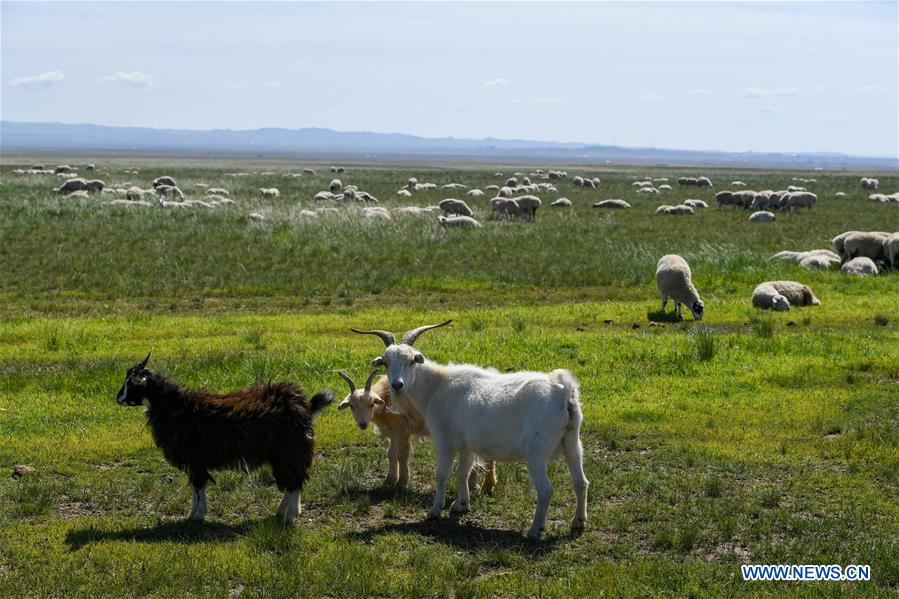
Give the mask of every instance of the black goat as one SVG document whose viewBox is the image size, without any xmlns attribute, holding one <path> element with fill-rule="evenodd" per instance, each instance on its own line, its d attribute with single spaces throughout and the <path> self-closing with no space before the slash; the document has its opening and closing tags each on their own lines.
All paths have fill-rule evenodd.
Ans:
<svg viewBox="0 0 899 599">
<path fill-rule="evenodd" d="M 321 391 L 308 400 L 301 388 L 290 382 L 270 383 L 221 395 L 181 388 L 176 382 L 146 368 L 149 355 L 130 369 L 116 399 L 120 405 L 131 406 L 144 405 L 154 440 L 168 462 L 186 473 L 193 488 L 192 509 L 188 519 L 203 520 L 208 512 L 205 493 L 206 484 L 212 479 L 209 470 L 238 469 L 249 472 L 267 463 L 271 465 L 277 486 L 285 494 L 276 514 L 291 523 L 300 511 L 300 493 L 309 475 L 314 449 L 313 418 L 334 400 L 334 392 L 327 390 Z"/>
</svg>

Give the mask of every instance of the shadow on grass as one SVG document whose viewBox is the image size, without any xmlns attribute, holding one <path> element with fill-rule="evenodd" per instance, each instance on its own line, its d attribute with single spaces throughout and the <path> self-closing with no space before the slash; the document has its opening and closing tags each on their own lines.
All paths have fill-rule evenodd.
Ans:
<svg viewBox="0 0 899 599">
<path fill-rule="evenodd" d="M 567 534 L 549 536 L 539 541 L 528 540 L 521 532 L 514 530 L 488 528 L 459 522 L 457 515 L 435 521 L 427 521 L 392 523 L 359 532 L 351 533 L 347 537 L 368 542 L 381 535 L 393 533 L 407 533 L 416 534 L 472 553 L 486 549 L 516 549 L 528 555 L 538 555 L 552 550 L 559 542 L 572 539 L 582 533 L 573 531 Z"/>
<path fill-rule="evenodd" d="M 683 318 L 679 317 L 676 310 L 672 310 L 669 312 L 665 312 L 649 310 L 647 313 L 647 318 L 649 322 L 660 322 L 669 323 L 682 322 Z"/>
<path fill-rule="evenodd" d="M 246 535 L 261 525 L 281 521 L 273 517 L 255 520 L 250 520 L 234 525 L 212 522 L 197 522 L 184 520 L 161 523 L 149 528 L 140 527 L 121 530 L 104 530 L 92 525 L 85 528 L 69 530 L 66 536 L 66 543 L 73 552 L 88 544 L 106 541 L 130 541 L 150 543 L 167 542 L 176 542 L 188 544 L 229 541 L 233 541 Z"/>
<path fill-rule="evenodd" d="M 344 491 L 344 496 L 353 501 L 360 500 L 366 500 L 373 505 L 387 501 L 398 500 L 411 503 L 419 504 L 425 506 L 429 505 L 433 499 L 433 493 L 429 493 L 424 491 L 413 489 L 409 487 L 403 488 L 394 485 L 382 484 L 375 488 L 353 487 L 349 488 Z"/>
</svg>

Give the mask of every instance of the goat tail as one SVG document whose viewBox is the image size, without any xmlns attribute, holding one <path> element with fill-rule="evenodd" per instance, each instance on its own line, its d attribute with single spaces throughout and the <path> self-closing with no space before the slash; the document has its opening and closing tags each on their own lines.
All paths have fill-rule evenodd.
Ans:
<svg viewBox="0 0 899 599">
<path fill-rule="evenodd" d="M 311 398 L 310 403 L 311 415 L 314 417 L 334 401 L 335 395 L 333 391 L 329 390 L 324 390 L 317 393 Z"/>
<path fill-rule="evenodd" d="M 582 421 L 583 417 L 580 404 L 580 389 L 578 381 L 570 371 L 563 369 L 558 369 L 550 372 L 550 380 L 561 387 L 566 396 L 566 408 L 568 412 L 568 429 L 578 429 Z"/>
</svg>

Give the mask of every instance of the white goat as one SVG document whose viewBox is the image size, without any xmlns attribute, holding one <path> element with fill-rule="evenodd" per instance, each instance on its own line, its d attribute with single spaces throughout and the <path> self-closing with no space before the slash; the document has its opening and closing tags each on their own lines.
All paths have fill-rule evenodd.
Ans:
<svg viewBox="0 0 899 599">
<path fill-rule="evenodd" d="M 380 330 L 354 332 L 380 336 L 386 347 L 384 353 L 372 361 L 372 367 L 386 366 L 392 396 L 397 404 L 408 402 L 422 415 L 433 440 L 437 457 L 437 485 L 434 503 L 427 515 L 428 519 L 439 519 L 444 506 L 446 487 L 455 455 L 460 454 L 456 472 L 458 496 L 451 506 L 452 512 L 467 512 L 471 503 L 467 480 L 476 456 L 499 461 L 525 461 L 537 495 L 535 516 L 527 537 L 536 540 L 545 528 L 552 489 L 547 469 L 549 460 L 560 454 L 565 455 L 578 503 L 571 526 L 578 530 L 585 527 L 588 483 L 583 471 L 583 451 L 579 435 L 583 418 L 579 400 L 579 385 L 568 370 L 555 370 L 551 373 L 529 372 L 503 373 L 470 365 L 443 365 L 428 361 L 412 345 L 424 331 L 450 324 L 449 320 L 439 324 L 419 327 L 406 333 L 398 345 L 392 333 Z"/>
</svg>

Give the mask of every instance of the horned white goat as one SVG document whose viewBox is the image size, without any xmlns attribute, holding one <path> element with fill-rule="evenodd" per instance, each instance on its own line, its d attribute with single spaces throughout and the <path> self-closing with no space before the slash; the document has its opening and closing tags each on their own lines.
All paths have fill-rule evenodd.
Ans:
<svg viewBox="0 0 899 599">
<path fill-rule="evenodd" d="M 583 451 L 579 434 L 583 418 L 579 398 L 579 385 L 570 371 L 558 369 L 550 373 L 534 372 L 504 373 L 471 365 L 443 365 L 429 361 L 412 345 L 424 331 L 451 324 L 448 320 L 443 323 L 419 327 L 406 333 L 398 345 L 392 333 L 380 330 L 367 331 L 352 329 L 356 333 L 377 335 L 385 344 L 386 350 L 371 362 L 373 367 L 385 366 L 392 395 L 396 403 L 407 402 L 421 414 L 432 437 L 437 457 L 437 486 L 434 502 L 428 514 L 429 519 L 439 518 L 444 506 L 446 488 L 455 455 L 460 455 L 456 472 L 458 496 L 451 506 L 453 512 L 467 512 L 471 502 L 467 481 L 476 456 L 499 461 L 525 461 L 537 495 L 535 516 L 527 537 L 536 540 L 545 528 L 553 489 L 547 471 L 549 459 L 564 453 L 577 499 L 577 505 L 572 525 L 575 530 L 585 527 L 588 483 L 583 471 Z"/>
</svg>

